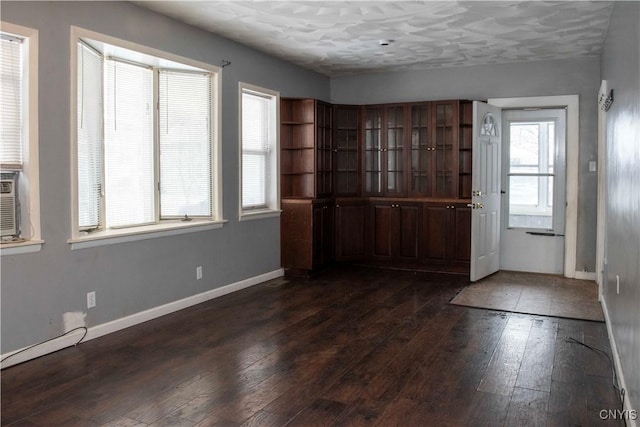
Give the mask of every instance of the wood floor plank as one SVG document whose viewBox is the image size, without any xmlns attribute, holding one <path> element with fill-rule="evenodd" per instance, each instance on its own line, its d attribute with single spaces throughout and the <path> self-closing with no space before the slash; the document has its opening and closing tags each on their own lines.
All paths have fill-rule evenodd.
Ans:
<svg viewBox="0 0 640 427">
<path fill-rule="evenodd" d="M 355 427 L 373 426 L 377 423 L 383 412 L 384 406 L 387 406 L 374 401 L 358 398 L 351 402 L 337 419 L 333 423 L 334 426 Z"/>
<path fill-rule="evenodd" d="M 552 375 L 552 380 L 568 383 L 584 383 L 583 354 L 582 348 L 578 345 L 570 341 L 569 338 L 573 338 L 583 342 L 583 336 L 582 327 L 579 321 L 564 319 L 560 319 L 558 329 L 555 346 L 554 363 Z"/>
<path fill-rule="evenodd" d="M 507 415 L 511 396 L 507 396 L 500 394 L 478 392 L 474 392 L 467 414 L 467 419 L 461 424 L 472 425 L 478 427 L 491 427 L 504 425 Z"/>
<path fill-rule="evenodd" d="M 523 427 L 546 426 L 547 418 L 547 412 L 549 397 L 549 392 L 539 391 L 516 387 L 513 392 L 509 406 L 507 417 L 504 425 L 507 427 Z"/>
<path fill-rule="evenodd" d="M 551 386 L 557 331 L 553 329 L 545 328 L 533 327 L 530 332 L 523 357 L 520 367 L 515 385 L 522 388 L 527 388 L 540 391 L 550 392 Z"/>
<path fill-rule="evenodd" d="M 332 425 L 337 418 L 345 411 L 346 407 L 344 403 L 323 399 L 318 399 L 304 409 L 293 418 L 285 425 L 289 427 L 326 426 Z"/>
<path fill-rule="evenodd" d="M 568 383 L 557 381 L 552 381 L 549 399 L 547 424 L 550 426 L 587 425 L 587 415 L 586 398 L 583 385 L 579 383 Z"/>
<path fill-rule="evenodd" d="M 266 411 L 260 410 L 247 420 L 240 426 L 245 427 L 277 427 L 282 426 L 286 424 L 288 420 L 284 417 L 277 414 L 270 413 Z"/>
<path fill-rule="evenodd" d="M 530 328 L 523 328 L 520 321 L 513 327 L 506 327 L 498 344 L 485 373 L 477 389 L 479 391 L 498 394 L 511 395 L 513 388 L 515 385 L 525 351 L 530 332 Z"/>
</svg>

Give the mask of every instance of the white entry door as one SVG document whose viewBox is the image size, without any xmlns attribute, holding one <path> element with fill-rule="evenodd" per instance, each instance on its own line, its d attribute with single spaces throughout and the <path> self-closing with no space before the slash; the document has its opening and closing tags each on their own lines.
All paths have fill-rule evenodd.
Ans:
<svg viewBox="0 0 640 427">
<path fill-rule="evenodd" d="M 565 171 L 565 161 L 566 109 L 553 109 L 513 110 L 503 110 L 503 159 L 502 188 L 504 192 L 502 210 L 501 258 L 500 268 L 506 270 L 559 274 L 564 274 L 564 239 L 566 194 Z"/>
<path fill-rule="evenodd" d="M 501 198 L 501 109 L 476 100 L 473 104 L 474 118 L 473 126 L 472 167 L 472 199 L 471 250 L 470 280 L 476 281 L 497 271 L 500 267 L 500 220 Z"/>
</svg>

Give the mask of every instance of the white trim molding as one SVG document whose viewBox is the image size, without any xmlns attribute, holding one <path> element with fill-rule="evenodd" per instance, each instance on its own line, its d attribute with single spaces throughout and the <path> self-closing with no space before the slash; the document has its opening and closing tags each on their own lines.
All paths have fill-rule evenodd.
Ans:
<svg viewBox="0 0 640 427">
<path fill-rule="evenodd" d="M 565 212 L 565 241 L 564 264 L 564 276 L 570 278 L 576 278 L 577 236 L 578 183 L 579 161 L 579 95 L 563 95 L 559 96 L 524 97 L 516 98 L 493 98 L 488 100 L 489 104 L 502 108 L 534 108 L 567 107 L 567 136 L 566 159 L 566 200 L 567 204 Z"/>
<path fill-rule="evenodd" d="M 618 387 L 622 390 L 628 391 L 620 358 L 614 334 L 612 328 L 606 301 L 603 297 L 600 301 L 603 312 L 612 354 L 613 358 L 613 362 L 616 375 L 618 382 Z M 629 415 L 633 410 L 636 413 L 640 412 L 640 408 L 632 408 L 630 400 L 625 396 L 623 404 L 623 409 Z M 637 420 L 627 418 L 625 421 L 627 427 L 638 427 Z M 605 408 L 608 409 L 615 409 L 613 408 Z"/>
<path fill-rule="evenodd" d="M 282 268 L 220 287 L 179 300 L 146 310 L 105 323 L 88 328 L 86 336 L 83 341 L 91 340 L 178 311 L 249 287 L 257 285 L 284 275 L 284 270 Z M 12 356 L 1 365 L 0 370 L 74 345 L 82 337 L 83 331 L 76 331 L 31 348 L 27 347 L 1 355 L 1 359 Z"/>
</svg>

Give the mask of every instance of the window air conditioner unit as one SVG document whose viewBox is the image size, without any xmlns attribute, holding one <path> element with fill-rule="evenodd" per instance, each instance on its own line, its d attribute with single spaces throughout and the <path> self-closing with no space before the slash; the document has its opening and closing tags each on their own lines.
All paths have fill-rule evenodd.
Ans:
<svg viewBox="0 0 640 427">
<path fill-rule="evenodd" d="M 17 211 L 18 213 L 17 184 L 17 174 L 3 173 L 0 180 L 0 209 L 1 237 L 10 236 L 17 236 L 19 231 Z"/>
</svg>

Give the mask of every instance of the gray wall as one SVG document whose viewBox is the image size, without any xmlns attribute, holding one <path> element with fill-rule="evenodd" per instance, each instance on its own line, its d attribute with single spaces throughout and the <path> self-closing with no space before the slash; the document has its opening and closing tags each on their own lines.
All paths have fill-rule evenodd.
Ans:
<svg viewBox="0 0 640 427">
<path fill-rule="evenodd" d="M 238 188 L 238 80 L 280 91 L 282 96 L 313 97 L 326 100 L 329 96 L 329 79 L 325 77 L 125 2 L 13 2 L 1 1 L 1 20 L 39 30 L 39 106 L 41 222 L 44 245 L 41 252 L 2 257 L 1 286 L 1 352 L 5 353 L 58 335 L 63 332 L 62 314 L 71 311 L 86 311 L 86 292 L 97 291 L 97 307 L 88 312 L 87 321 L 90 327 L 280 268 L 279 219 L 237 222 Z M 222 146 L 224 217 L 229 220 L 223 229 L 72 251 L 67 241 L 70 237 L 70 77 L 70 24 L 219 66 L 223 58 L 233 62 L 222 72 Z M 195 268 L 203 265 L 204 280 L 195 281 Z"/>
<path fill-rule="evenodd" d="M 606 263 L 603 296 L 609 315 L 611 327 L 620 357 L 627 386 L 627 397 L 632 408 L 640 411 L 640 28 L 640 2 L 616 2 L 602 57 L 602 79 L 608 80 L 608 87 L 614 90 L 614 101 L 607 114 L 606 125 L 606 239 Z M 616 274 L 620 279 L 620 294 L 616 289 Z"/>
<path fill-rule="evenodd" d="M 499 65 L 490 65 L 389 73 L 377 73 L 331 79 L 331 102 L 360 104 L 464 98 L 484 101 L 489 98 L 562 95 L 580 95 L 580 137 L 577 246 L 576 271 L 595 271 L 597 179 L 597 174 L 588 170 L 588 161 L 597 159 L 597 109 L 596 100 L 600 79 L 599 58 L 594 58 L 571 60 L 545 61 Z"/>
</svg>

